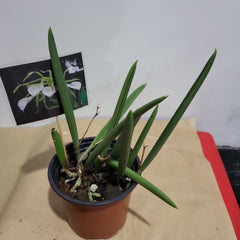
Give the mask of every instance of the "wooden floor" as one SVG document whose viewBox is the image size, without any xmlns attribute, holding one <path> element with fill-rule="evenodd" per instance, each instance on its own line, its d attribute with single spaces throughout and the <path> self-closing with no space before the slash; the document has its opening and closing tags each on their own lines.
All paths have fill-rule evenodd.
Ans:
<svg viewBox="0 0 240 240">
<path fill-rule="evenodd" d="M 222 159 L 224 165 L 228 175 L 230 181 L 237 200 L 238 202 L 239 208 L 240 206 L 240 148 L 234 148 L 230 147 L 218 146 L 218 150 Z"/>
</svg>

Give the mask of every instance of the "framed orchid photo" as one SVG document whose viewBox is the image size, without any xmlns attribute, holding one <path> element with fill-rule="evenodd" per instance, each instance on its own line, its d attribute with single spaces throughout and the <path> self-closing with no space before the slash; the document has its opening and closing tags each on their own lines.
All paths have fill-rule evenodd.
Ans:
<svg viewBox="0 0 240 240">
<path fill-rule="evenodd" d="M 0 69 L 0 75 L 2 79 L 10 104 L 17 125 L 28 123 L 48 118 L 63 114 L 63 110 L 59 100 L 58 91 L 56 87 L 50 60 L 46 60 L 37 62 L 8 67 Z M 88 103 L 87 93 L 82 57 L 81 53 L 71 54 L 60 58 L 61 64 L 65 79 L 69 92 L 65 93 L 70 95 L 74 109 L 76 109 L 87 105 Z"/>
</svg>

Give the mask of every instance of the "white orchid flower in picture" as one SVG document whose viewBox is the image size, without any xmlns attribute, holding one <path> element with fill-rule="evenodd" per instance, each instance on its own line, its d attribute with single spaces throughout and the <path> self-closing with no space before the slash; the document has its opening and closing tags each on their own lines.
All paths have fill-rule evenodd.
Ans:
<svg viewBox="0 0 240 240">
<path fill-rule="evenodd" d="M 68 61 L 66 58 L 65 60 L 65 65 L 67 69 L 69 74 L 75 73 L 76 72 L 83 71 L 83 68 L 79 68 L 78 64 L 77 66 L 77 61 L 75 58 L 74 61 Z"/>
<path fill-rule="evenodd" d="M 48 87 L 44 87 L 42 90 L 42 93 L 46 96 L 50 98 L 56 91 L 56 90 L 54 86 L 46 86 Z"/>
<path fill-rule="evenodd" d="M 33 98 L 31 95 L 30 97 L 26 97 L 19 100 L 18 103 L 18 107 L 23 113 L 27 105 L 32 99 Z"/>
<path fill-rule="evenodd" d="M 44 87 L 42 84 L 38 84 L 36 85 L 32 85 L 27 88 L 28 93 L 32 96 L 34 97 L 35 96 L 41 92 Z"/>
<path fill-rule="evenodd" d="M 25 112 L 24 111 L 28 103 L 41 92 L 46 96 L 50 98 L 56 91 L 55 87 L 53 86 L 49 86 L 45 87 L 41 84 L 37 84 L 39 85 L 33 85 L 28 87 L 27 90 L 30 95 L 30 96 L 23 98 L 18 101 L 18 107 L 21 111 Z"/>
<path fill-rule="evenodd" d="M 78 90 L 78 92 L 81 88 L 81 82 L 78 82 L 77 81 L 67 84 L 68 87 L 74 89 Z"/>
</svg>

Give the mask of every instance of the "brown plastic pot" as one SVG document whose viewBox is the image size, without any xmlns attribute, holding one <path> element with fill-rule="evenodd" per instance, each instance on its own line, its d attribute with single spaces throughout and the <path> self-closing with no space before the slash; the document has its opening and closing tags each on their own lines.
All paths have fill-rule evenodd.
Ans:
<svg viewBox="0 0 240 240">
<path fill-rule="evenodd" d="M 50 163 L 48 170 L 48 176 L 50 184 L 52 188 L 63 200 L 65 208 L 67 218 L 68 222 L 71 227 L 77 234 L 83 238 L 90 239 L 90 238 L 95 239 L 109 238 L 116 234 L 123 226 L 125 224 L 130 198 L 131 193 L 137 184 L 134 181 L 131 185 L 126 191 L 119 195 L 109 200 L 105 200 L 97 202 L 93 202 L 81 201 L 77 199 L 72 198 L 60 191 L 58 187 L 60 176 L 60 172 L 61 166 L 58 159 L 55 154 Z M 83 152 L 89 146 L 94 138 L 85 138 L 82 142 L 80 148 Z M 70 156 L 70 157 L 74 155 L 74 147 L 72 143 L 71 143 L 66 146 L 67 152 Z M 140 162 L 138 157 L 134 162 L 132 168 L 136 172 L 139 168 Z"/>
</svg>

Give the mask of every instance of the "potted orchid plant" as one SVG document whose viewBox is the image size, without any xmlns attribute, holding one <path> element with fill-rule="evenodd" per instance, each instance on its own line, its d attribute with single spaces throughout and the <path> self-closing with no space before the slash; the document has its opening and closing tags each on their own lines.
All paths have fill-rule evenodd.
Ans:
<svg viewBox="0 0 240 240">
<path fill-rule="evenodd" d="M 167 96 L 160 97 L 151 101 L 134 111 L 128 111 L 131 105 L 144 89 L 145 85 L 142 85 L 130 94 L 129 91 L 137 66 L 137 61 L 132 65 L 128 73 L 119 96 L 113 115 L 100 132 L 93 138 L 79 138 L 70 96 L 61 67 L 52 31 L 50 27 L 48 35 L 49 47 L 53 72 L 70 132 L 73 142 L 69 144 L 65 147 L 60 132 L 52 128 L 52 136 L 57 153 L 53 158 L 49 166 L 48 173 L 50 184 L 56 193 L 63 199 L 69 224 L 76 233 L 85 238 L 107 238 L 113 236 L 124 224 L 126 217 L 131 192 L 137 184 L 142 186 L 172 207 L 177 208 L 176 204 L 169 197 L 153 184 L 143 177 L 142 174 L 156 156 L 172 132 L 206 78 L 211 68 L 216 56 L 216 49 L 209 59 L 199 76 L 181 103 L 145 159 L 139 160 L 138 153 L 157 114 L 159 104 L 167 98 Z M 131 146 L 132 136 L 136 125 L 143 114 L 153 108 L 154 108 L 134 147 Z M 126 117 L 122 119 L 125 113 L 127 113 Z"/>
</svg>

